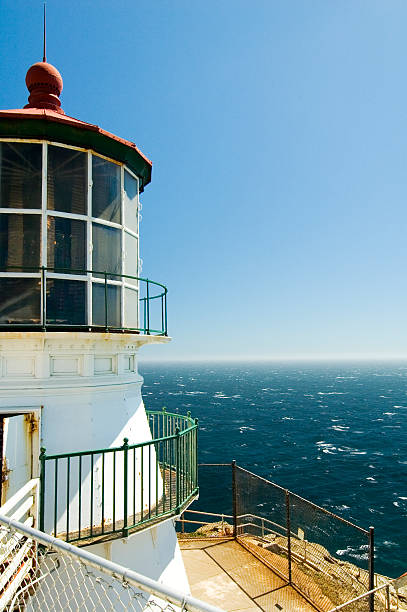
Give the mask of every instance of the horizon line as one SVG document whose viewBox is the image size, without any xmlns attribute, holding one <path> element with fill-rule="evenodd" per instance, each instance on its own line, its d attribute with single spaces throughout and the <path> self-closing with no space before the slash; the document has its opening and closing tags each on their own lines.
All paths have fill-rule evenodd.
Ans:
<svg viewBox="0 0 407 612">
<path fill-rule="evenodd" d="M 286 355 L 263 357 L 265 356 L 239 356 L 223 357 L 213 356 L 191 357 L 153 357 L 149 356 L 143 357 L 139 353 L 139 361 L 148 362 L 158 362 L 167 363 L 172 362 L 176 363 L 223 362 L 296 362 L 313 362 L 346 361 L 363 361 L 367 362 L 372 361 L 407 361 L 407 354 L 322 354 L 318 355 L 312 354 Z"/>
</svg>

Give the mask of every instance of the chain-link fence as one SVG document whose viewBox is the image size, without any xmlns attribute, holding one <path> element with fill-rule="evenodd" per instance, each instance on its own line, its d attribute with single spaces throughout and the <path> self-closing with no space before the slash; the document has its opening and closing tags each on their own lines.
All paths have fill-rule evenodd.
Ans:
<svg viewBox="0 0 407 612">
<path fill-rule="evenodd" d="M 261 548 L 261 558 L 283 578 L 324 611 L 328 611 L 335 605 L 341 604 L 368 591 L 373 585 L 369 572 L 369 559 L 372 565 L 371 536 L 369 532 L 286 490 L 277 485 L 239 467 L 232 465 L 232 477 L 234 472 L 237 524 L 237 535 L 242 542 L 253 550 Z M 359 604 L 359 608 L 369 612 L 369 600 Z"/>
<path fill-rule="evenodd" d="M 196 599 L 187 594 L 181 593 L 162 584 L 98 557 L 84 550 L 61 541 L 13 520 L 0 515 L 0 610 L 9 612 L 24 611 L 28 612 L 73 611 L 135 611 L 168 612 L 178 610 L 189 610 L 204 612 L 221 612 L 220 610 Z"/>
<path fill-rule="evenodd" d="M 374 588 L 374 552 L 373 529 L 365 530 L 277 485 L 233 464 L 213 465 L 201 464 L 199 473 L 201 500 L 181 517 L 180 530 L 185 532 L 195 531 L 194 536 L 204 535 L 233 536 L 248 550 L 273 570 L 276 574 L 313 604 L 320 612 L 328 612 L 337 606 L 363 596 L 351 609 L 355 612 L 370 612 L 381 609 L 382 595 L 365 594 Z M 206 504 L 202 483 L 209 494 L 210 507 Z"/>
<path fill-rule="evenodd" d="M 350 601 L 334 608 L 329 612 L 364 612 L 365 610 L 369 610 L 369 606 L 373 606 L 370 608 L 376 612 L 392 612 L 405 610 L 405 608 L 399 606 L 400 602 L 397 594 L 390 584 L 386 584 L 375 588 L 375 589 L 357 597 Z"/>
<path fill-rule="evenodd" d="M 233 537 L 233 503 L 231 469 L 230 464 L 199 464 L 199 499 L 194 502 L 193 508 L 185 511 L 177 525 L 178 531 L 189 537 L 221 537 Z"/>
</svg>

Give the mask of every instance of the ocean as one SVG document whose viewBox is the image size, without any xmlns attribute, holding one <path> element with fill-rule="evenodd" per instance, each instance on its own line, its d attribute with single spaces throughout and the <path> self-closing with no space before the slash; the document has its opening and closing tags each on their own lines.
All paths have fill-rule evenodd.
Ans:
<svg viewBox="0 0 407 612">
<path fill-rule="evenodd" d="M 147 410 L 161 409 L 164 405 L 169 411 L 190 412 L 199 419 L 199 463 L 228 463 L 235 459 L 237 464 L 298 494 L 365 528 L 375 527 L 376 571 L 395 578 L 407 569 L 407 363 L 292 363 L 278 364 L 274 362 L 250 363 L 163 363 L 141 362 L 139 371 L 144 378 L 143 395 Z M 212 487 L 219 499 L 219 507 L 228 504 L 222 487 L 217 487 L 215 471 Z M 205 501 L 200 497 L 200 507 L 205 507 Z"/>
</svg>

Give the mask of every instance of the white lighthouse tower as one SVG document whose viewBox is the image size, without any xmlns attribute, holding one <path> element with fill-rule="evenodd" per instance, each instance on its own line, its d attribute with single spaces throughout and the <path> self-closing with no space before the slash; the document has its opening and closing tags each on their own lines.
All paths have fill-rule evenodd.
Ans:
<svg viewBox="0 0 407 612">
<path fill-rule="evenodd" d="M 0 413 L 1 501 L 2 505 L 32 479 L 40 477 L 38 500 L 33 517 L 34 525 L 48 533 L 91 550 L 101 556 L 188 591 L 188 585 L 172 520 L 197 496 L 196 423 L 188 416 L 146 412 L 141 395 L 142 378 L 137 371 L 137 353 L 144 344 L 167 342 L 167 290 L 164 285 L 139 277 L 139 196 L 151 179 L 151 163 L 132 142 L 119 138 L 98 127 L 67 116 L 61 108 L 62 79 L 58 71 L 44 60 L 28 69 L 26 81 L 30 94 L 28 104 L 22 109 L 0 111 Z"/>
</svg>

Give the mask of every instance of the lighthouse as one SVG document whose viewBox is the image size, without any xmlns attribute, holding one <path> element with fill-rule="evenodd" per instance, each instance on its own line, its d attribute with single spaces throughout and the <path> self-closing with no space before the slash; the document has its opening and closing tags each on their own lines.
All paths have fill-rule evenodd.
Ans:
<svg viewBox="0 0 407 612">
<path fill-rule="evenodd" d="M 1 501 L 2 505 L 33 479 L 40 479 L 31 523 L 41 530 L 118 563 L 187 592 L 188 584 L 175 532 L 174 519 L 197 497 L 197 423 L 190 415 L 146 411 L 141 394 L 143 378 L 137 373 L 138 352 L 144 345 L 168 342 L 167 321 L 167 289 L 164 284 L 141 277 L 139 250 L 139 196 L 150 182 L 152 163 L 135 145 L 96 126 L 68 116 L 61 107 L 62 76 L 45 58 L 28 69 L 26 80 L 29 96 L 24 108 L 0 111 L 0 401 Z"/>
</svg>

